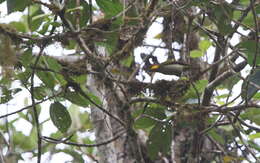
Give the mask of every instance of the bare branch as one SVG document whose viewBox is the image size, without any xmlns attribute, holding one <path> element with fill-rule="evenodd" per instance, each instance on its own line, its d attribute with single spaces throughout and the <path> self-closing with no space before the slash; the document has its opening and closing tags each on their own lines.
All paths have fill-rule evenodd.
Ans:
<svg viewBox="0 0 260 163">
<path fill-rule="evenodd" d="M 39 122 L 37 109 L 35 104 L 34 89 L 34 78 L 36 70 L 36 69 L 33 68 L 32 70 L 31 79 L 31 84 L 30 91 L 32 104 L 33 112 L 35 120 L 35 123 L 37 131 L 37 136 L 38 142 L 37 140 L 38 148 L 37 159 L 37 163 L 40 163 L 41 161 L 41 157 L 42 153 L 41 148 L 42 144 L 41 131 Z M 33 67 L 36 67 L 39 61 L 45 47 L 45 45 L 41 47 L 39 54 L 36 59 L 34 63 Z"/>
<path fill-rule="evenodd" d="M 13 112 L 0 116 L 0 119 L 6 117 L 16 114 L 25 110 L 29 109 L 33 107 L 33 105 L 28 105 L 30 106 L 27 106 L 23 108 Z M 62 94 L 62 92 L 59 92 L 58 94 L 51 96 L 38 102 L 35 102 L 35 105 L 38 105 L 53 98 L 58 96 Z"/>
<path fill-rule="evenodd" d="M 106 140 L 106 141 L 100 143 L 94 144 L 83 144 L 79 143 L 69 142 L 67 140 L 63 141 L 65 140 L 61 140 L 49 137 L 43 136 L 43 140 L 44 140 L 51 143 L 60 144 L 64 144 L 71 145 L 79 147 L 97 147 L 105 145 L 115 141 L 116 140 L 122 136 L 127 132 L 124 131 L 119 132 L 116 136 L 115 136 L 111 138 Z"/>
<path fill-rule="evenodd" d="M 226 41 L 228 40 L 223 40 L 225 39 L 221 36 L 219 36 L 218 39 L 218 41 L 221 46 L 217 46 L 215 50 L 215 54 L 213 63 L 214 62 L 216 62 L 221 59 L 220 58 L 221 54 L 224 53 L 223 48 L 224 46 L 225 48 L 227 43 Z M 210 101 L 211 98 L 213 93 L 213 89 L 210 89 L 206 88 L 204 92 L 204 94 L 202 100 L 202 105 L 204 106 L 209 105 Z M 217 77 L 218 69 L 219 66 L 217 65 L 215 65 L 210 74 L 209 81 L 210 82 L 212 82 Z"/>
</svg>

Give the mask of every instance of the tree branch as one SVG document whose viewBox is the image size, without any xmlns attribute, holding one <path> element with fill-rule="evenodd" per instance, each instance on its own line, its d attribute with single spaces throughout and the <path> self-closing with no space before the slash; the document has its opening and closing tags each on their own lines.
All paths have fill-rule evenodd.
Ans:
<svg viewBox="0 0 260 163">
<path fill-rule="evenodd" d="M 25 110 L 29 109 L 33 107 L 33 105 L 28 105 L 30 106 L 27 106 L 23 108 L 13 112 L 0 116 L 0 120 L 2 118 L 8 117 L 8 116 L 16 114 Z M 35 102 L 35 105 L 37 105 L 49 100 L 60 95 L 62 92 L 59 92 L 58 94 L 51 96 L 41 101 L 37 102 Z"/>
<path fill-rule="evenodd" d="M 214 63 L 218 61 L 220 59 L 221 53 L 223 53 L 225 48 L 224 47 L 226 46 L 226 42 L 222 36 L 219 36 L 217 42 L 219 42 L 220 46 L 217 45 L 215 52 L 214 60 L 213 61 Z M 213 91 L 215 90 L 211 89 L 206 88 L 204 92 L 204 94 L 202 100 L 202 105 L 205 106 L 209 105 L 211 97 L 212 97 L 213 93 Z M 218 69 L 219 65 L 215 65 L 212 70 L 210 74 L 209 81 L 210 82 L 211 82 L 216 78 L 218 71 Z"/>
<path fill-rule="evenodd" d="M 41 149 L 42 144 L 41 131 L 39 122 L 37 109 L 35 104 L 34 89 L 34 78 L 36 70 L 36 69 L 33 68 L 36 67 L 39 61 L 41 56 L 43 53 L 43 51 L 46 45 L 45 45 L 41 47 L 39 54 L 36 59 L 33 66 L 31 77 L 31 84 L 30 91 L 32 104 L 33 112 L 35 120 L 36 127 L 37 133 L 37 137 L 38 141 L 37 139 L 38 148 L 37 159 L 37 163 L 40 163 L 41 161 L 42 150 Z"/>
<path fill-rule="evenodd" d="M 116 140 L 122 136 L 127 132 L 124 131 L 119 132 L 116 136 L 115 136 L 102 142 L 94 144 L 83 144 L 79 143 L 69 142 L 67 140 L 63 141 L 65 140 L 61 140 L 49 137 L 43 136 L 43 139 L 48 142 L 58 144 L 64 144 L 71 145 L 79 147 L 97 147 L 105 145 L 110 143 Z"/>
</svg>

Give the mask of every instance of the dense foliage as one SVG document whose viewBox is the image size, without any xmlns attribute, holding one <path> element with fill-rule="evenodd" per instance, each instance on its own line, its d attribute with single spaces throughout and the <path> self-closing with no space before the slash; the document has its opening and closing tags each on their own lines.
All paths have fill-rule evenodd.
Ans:
<svg viewBox="0 0 260 163">
<path fill-rule="evenodd" d="M 101 147 L 125 139 L 123 145 L 129 153 L 121 151 L 138 162 L 172 161 L 181 162 L 227 162 L 259 161 L 260 115 L 259 105 L 260 95 L 260 45 L 259 41 L 260 23 L 260 2 L 256 0 L 235 0 L 227 2 L 223 0 L 115 0 L 0 0 L 7 9 L 6 21 L 9 16 L 20 13 L 19 21 L 8 20 L 8 23 L 0 23 L 0 131 L 0 162 L 13 162 L 32 159 L 39 162 L 49 157 L 50 161 L 58 153 L 69 156 L 73 162 L 96 161 L 101 157 Z M 151 70 L 151 65 L 177 63 L 177 61 L 188 66 L 179 76 L 165 76 Z M 102 139 L 108 130 L 97 131 L 98 125 L 92 112 L 97 109 L 101 111 L 110 121 L 105 122 L 113 136 Z M 50 126 L 55 126 L 57 130 L 49 130 Z M 92 89 L 97 89 L 101 94 L 96 93 Z M 157 33 L 150 38 L 150 33 Z M 161 64 L 162 60 L 168 61 Z M 94 83 L 89 83 L 93 79 Z"/>
</svg>

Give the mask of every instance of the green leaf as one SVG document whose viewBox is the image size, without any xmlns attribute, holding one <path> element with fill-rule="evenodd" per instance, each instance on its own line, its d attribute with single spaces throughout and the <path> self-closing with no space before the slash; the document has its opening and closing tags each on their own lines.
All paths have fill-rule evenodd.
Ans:
<svg viewBox="0 0 260 163">
<path fill-rule="evenodd" d="M 260 93 L 258 91 L 252 98 L 255 100 L 260 100 Z"/>
<path fill-rule="evenodd" d="M 256 42 L 252 40 L 247 40 L 242 42 L 241 42 L 235 47 L 237 47 L 243 52 L 247 55 L 248 59 L 249 66 L 250 64 L 252 67 L 255 56 L 256 52 Z M 257 54 L 256 63 L 258 66 L 260 63 L 260 56 L 258 55 Z M 259 42 L 258 47 L 260 47 L 260 43 Z"/>
<path fill-rule="evenodd" d="M 16 133 L 12 135 L 12 142 L 15 146 L 15 148 L 22 148 L 24 150 L 28 150 L 26 151 L 33 150 L 35 148 L 35 144 L 34 141 L 30 140 L 30 137 L 29 136 L 25 136 L 22 132 L 19 131 L 17 132 Z"/>
<path fill-rule="evenodd" d="M 30 4 L 31 0 L 7 0 L 7 6 L 8 14 L 9 14 L 16 11 L 22 11 Z"/>
<path fill-rule="evenodd" d="M 255 139 L 260 138 L 260 133 L 254 133 L 256 134 L 252 134 L 248 136 L 250 140 L 251 140 Z"/>
<path fill-rule="evenodd" d="M 250 147 L 253 147 L 256 151 L 260 151 L 260 147 L 259 144 L 254 142 L 255 141 L 250 140 L 249 142 L 248 140 L 248 145 L 249 143 Z"/>
<path fill-rule="evenodd" d="M 235 84 L 237 84 L 241 79 L 237 76 L 231 76 L 230 78 L 226 79 L 223 81 L 222 82 L 220 86 L 217 87 L 219 88 L 231 90 Z"/>
<path fill-rule="evenodd" d="M 233 17 L 235 20 L 239 19 L 241 15 L 241 11 L 234 11 L 233 16 Z"/>
<path fill-rule="evenodd" d="M 80 110 L 78 105 L 72 104 L 68 109 L 69 112 L 71 116 L 72 120 L 71 130 L 69 131 L 73 132 L 75 131 L 79 131 L 86 132 L 84 131 L 88 130 L 92 128 L 92 125 L 90 119 L 89 114 L 86 110 L 83 114 Z"/>
<path fill-rule="evenodd" d="M 212 5 L 211 4 L 212 10 L 211 16 L 213 20 L 215 20 L 216 25 L 220 33 L 224 34 L 224 35 L 228 34 L 233 31 L 231 23 L 231 21 L 233 17 L 233 10 L 228 3 L 220 3 L 222 4 Z"/>
<path fill-rule="evenodd" d="M 34 61 L 34 57 L 32 55 L 32 50 L 30 49 L 28 50 L 27 50 L 21 55 L 20 60 L 23 66 L 26 67 L 32 65 L 32 61 Z"/>
<path fill-rule="evenodd" d="M 78 93 L 76 92 L 67 91 L 67 92 L 64 97 L 65 98 L 72 102 L 73 103 L 77 105 L 85 107 L 90 107 L 88 106 L 93 104 L 89 101 L 89 99 L 87 99 Z M 86 90 L 86 88 L 82 87 L 82 89 L 90 99 L 91 101 L 98 105 L 102 105 L 102 103 L 100 99 L 92 93 Z M 69 97 L 70 94 L 73 97 Z"/>
<path fill-rule="evenodd" d="M 73 49 L 73 51 L 76 47 L 76 45 L 77 45 L 75 40 L 69 40 L 68 45 L 66 45 L 66 48 L 69 49 Z"/>
<path fill-rule="evenodd" d="M 53 58 L 47 56 L 43 56 L 45 57 L 42 57 L 47 67 L 57 72 L 59 72 L 62 68 L 62 66 L 57 62 L 58 61 Z"/>
<path fill-rule="evenodd" d="M 197 93 L 196 92 L 196 91 L 197 90 L 200 95 L 205 89 L 208 83 L 208 81 L 206 80 L 200 80 L 196 82 L 195 85 L 195 86 L 196 90 L 194 88 L 195 87 L 191 86 L 190 87 L 186 93 L 183 98 L 183 100 L 192 99 L 197 99 L 198 97 Z"/>
<path fill-rule="evenodd" d="M 35 16 L 34 15 L 32 19 L 33 21 L 39 19 L 43 20 L 43 18 L 46 18 L 47 21 L 51 19 L 49 17 L 53 14 L 49 13 L 41 13 L 43 14 L 39 14 Z M 58 23 L 57 21 L 56 23 Z"/>
<path fill-rule="evenodd" d="M 34 95 L 35 99 L 40 100 L 45 98 L 48 94 L 46 92 L 46 87 L 38 86 L 40 87 L 35 87 L 34 90 Z"/>
<path fill-rule="evenodd" d="M 144 114 L 155 118 L 158 119 L 162 120 L 166 118 L 165 112 L 165 108 L 161 106 L 155 105 L 151 105 L 153 106 L 147 107 L 144 111 L 144 108 L 140 109 L 133 113 L 133 117 L 137 117 L 141 115 L 142 114 Z M 143 129 L 148 128 L 156 124 L 157 121 L 154 120 L 148 117 L 142 117 L 138 119 L 137 119 L 134 124 L 134 127 L 138 129 Z"/>
<path fill-rule="evenodd" d="M 23 90 L 20 88 L 14 88 L 16 89 L 12 89 L 12 94 L 14 95 Z"/>
<path fill-rule="evenodd" d="M 80 119 L 80 122 L 82 125 L 79 131 L 84 132 L 87 130 L 92 129 L 93 129 L 93 127 L 92 123 L 90 119 L 89 113 L 88 113 L 85 111 L 84 113 L 79 115 L 78 119 Z"/>
<path fill-rule="evenodd" d="M 102 105 L 102 103 L 100 99 L 98 99 L 100 98 L 96 96 L 92 93 L 88 92 L 88 95 L 91 99 L 93 101 L 97 104 L 100 105 Z"/>
<path fill-rule="evenodd" d="M 71 119 L 70 115 L 65 106 L 64 107 L 61 103 L 57 102 L 55 102 L 51 104 L 50 109 L 50 116 L 53 123 L 58 129 L 60 131 L 63 133 L 64 133 L 68 130 L 71 125 L 72 122 Z"/>
<path fill-rule="evenodd" d="M 256 15 L 258 15 L 260 14 L 260 4 L 256 5 L 258 6 L 255 6 Z M 260 16 L 258 16 L 258 17 L 259 17 Z"/>
<path fill-rule="evenodd" d="M 89 101 L 79 94 L 80 93 L 75 92 L 67 91 L 64 97 L 65 98 L 74 104 L 84 107 L 89 107 L 90 104 Z"/>
<path fill-rule="evenodd" d="M 85 74 L 84 75 L 74 76 L 72 78 L 73 80 L 81 85 L 86 83 L 87 78 Z"/>
<path fill-rule="evenodd" d="M 245 18 L 243 19 L 242 23 L 247 26 L 254 28 L 255 24 L 254 21 L 254 17 L 252 13 L 253 12 L 249 12 Z"/>
<path fill-rule="evenodd" d="M 6 87 L 2 87 L 1 90 L 1 95 L 0 104 L 1 104 L 5 103 L 9 101 L 13 98 L 11 92 L 12 94 L 11 90 L 7 89 Z"/>
<path fill-rule="evenodd" d="M 104 42 L 99 42 L 99 44 L 107 48 L 107 49 L 109 53 L 109 54 L 113 54 L 114 51 L 117 46 L 118 40 L 118 33 L 114 32 L 109 33 L 105 34 L 105 38 L 106 38 Z"/>
<path fill-rule="evenodd" d="M 225 19 L 222 21 L 218 21 L 217 24 L 218 29 L 221 34 L 226 35 L 232 32 L 233 30 L 230 20 Z"/>
<path fill-rule="evenodd" d="M 208 134 L 215 140 L 219 143 L 223 145 L 225 144 L 225 142 L 224 138 L 215 131 L 215 129 L 213 129 L 209 131 Z"/>
<path fill-rule="evenodd" d="M 83 143 L 86 144 L 93 144 L 95 143 L 88 138 L 86 136 L 83 140 Z M 90 154 L 92 154 L 94 150 L 94 148 L 92 147 L 88 148 L 85 148 L 86 151 Z"/>
<path fill-rule="evenodd" d="M 105 13 L 105 17 L 110 17 L 108 18 L 115 16 L 121 12 L 122 12 L 123 8 L 123 5 L 117 0 L 112 0 L 114 1 L 108 0 L 96 0 L 97 5 L 99 6 L 101 10 Z"/>
<path fill-rule="evenodd" d="M 201 56 L 203 56 L 203 52 L 200 50 L 193 50 L 190 52 L 190 56 L 193 58 L 203 57 Z"/>
<path fill-rule="evenodd" d="M 242 91 L 241 97 L 242 95 L 242 99 L 247 100 L 249 100 L 257 93 L 258 89 L 257 87 L 249 83 L 253 83 L 260 87 L 260 68 L 256 68 L 252 75 L 251 73 L 247 78 L 247 80 L 243 82 L 242 86 L 242 90 L 241 93 Z"/>
<path fill-rule="evenodd" d="M 203 40 L 199 42 L 199 48 L 204 54 L 211 45 L 211 42 L 208 40 Z"/>
<path fill-rule="evenodd" d="M 194 0 L 189 2 L 194 6 L 201 6 L 203 4 L 204 6 L 207 2 L 208 3 L 210 2 L 208 0 Z"/>
<path fill-rule="evenodd" d="M 72 162 L 79 163 L 84 163 L 84 160 L 82 154 L 77 152 L 76 150 L 66 149 L 62 149 L 64 150 L 59 150 L 59 152 L 63 152 L 70 155 L 70 157 L 71 155 L 73 159 Z"/>
<path fill-rule="evenodd" d="M 41 30 L 37 32 L 43 35 L 48 31 L 50 26 L 55 27 L 60 27 L 61 25 L 61 23 L 59 22 L 53 22 L 49 20 L 47 21 L 45 21 L 42 26 Z"/>
<path fill-rule="evenodd" d="M 52 133 L 51 132 L 50 137 L 54 138 L 59 139 L 64 136 L 61 132 L 54 132 L 56 133 Z"/>
<path fill-rule="evenodd" d="M 53 76 L 50 72 L 38 71 L 37 70 L 36 74 L 40 79 L 47 87 L 52 88 L 55 86 L 55 80 Z"/>
<path fill-rule="evenodd" d="M 258 108 L 248 108 L 245 112 L 241 113 L 240 117 L 244 120 L 249 120 L 257 124 L 258 125 L 260 125 L 260 109 Z"/>
<path fill-rule="evenodd" d="M 32 127 L 29 137 L 30 144 L 33 145 L 34 148 L 37 144 L 37 130 L 35 126 L 33 127 Z"/>
<path fill-rule="evenodd" d="M 25 119 L 30 122 L 31 122 L 32 125 L 35 124 L 35 119 L 34 112 L 31 106 L 29 110 L 28 108 L 28 112 L 26 114 L 26 118 Z M 41 110 L 41 105 L 36 105 L 35 107 L 36 107 L 37 112 L 37 116 L 38 118 L 40 114 L 42 109 Z"/>
<path fill-rule="evenodd" d="M 5 103 L 6 103 L 11 100 L 13 99 L 13 95 L 14 95 L 21 91 L 22 89 L 19 88 L 9 89 L 8 88 L 3 86 L 2 88 L 1 86 L 1 93 L 0 100 L 0 104 Z"/>
<path fill-rule="evenodd" d="M 27 69 L 25 69 L 27 70 L 21 73 L 17 74 L 17 78 L 24 84 L 28 84 L 29 83 L 28 79 L 30 78 L 31 74 L 31 70 Z"/>
<path fill-rule="evenodd" d="M 65 85 L 67 83 L 63 76 L 57 72 L 60 72 L 62 70 L 62 66 L 54 59 L 50 57 L 46 56 L 44 56 L 40 58 L 41 63 L 40 66 L 42 67 L 46 67 L 54 71 L 54 72 L 42 71 L 40 72 L 44 73 L 48 74 L 50 76 L 45 76 L 48 77 L 53 81 L 54 85 L 56 82 L 60 84 L 61 85 Z M 52 84 L 50 80 L 48 84 Z M 41 80 L 45 83 L 46 81 Z M 56 72 L 58 73 L 55 73 Z"/>
<path fill-rule="evenodd" d="M 90 17 L 90 13 L 89 10 L 90 8 L 88 3 L 84 0 L 80 0 L 80 7 L 77 7 L 76 2 L 75 0 L 69 0 L 66 6 L 68 9 L 66 11 L 66 18 L 71 21 L 73 25 L 76 25 L 76 21 L 79 17 L 80 21 L 79 22 L 80 27 L 82 27 L 86 25 Z M 80 14 L 80 18 L 77 13 L 78 11 Z"/>
<path fill-rule="evenodd" d="M 251 1 L 245 0 L 240 0 L 240 4 L 245 5 L 247 6 L 250 2 Z"/>
<path fill-rule="evenodd" d="M 132 63 L 134 60 L 133 56 L 130 56 L 126 58 L 125 59 L 120 61 L 121 63 L 122 64 L 127 67 L 130 67 Z"/>
<path fill-rule="evenodd" d="M 44 17 L 38 17 L 39 16 L 37 15 L 42 15 L 44 13 L 41 9 L 41 6 L 36 4 L 35 5 L 31 5 L 29 9 L 29 21 L 30 19 L 29 24 L 30 22 L 29 27 L 31 31 L 35 31 L 39 28 L 43 21 Z M 37 17 L 39 18 L 35 19 L 35 17 Z"/>
<path fill-rule="evenodd" d="M 216 96 L 214 97 L 219 100 L 224 99 L 225 99 L 231 95 L 227 93 L 228 94 L 224 94 Z"/>
<path fill-rule="evenodd" d="M 172 139 L 172 126 L 167 122 L 163 123 L 157 123 L 153 129 L 151 130 L 147 143 L 147 148 L 149 157 L 153 160 L 154 160 L 159 157 L 159 153 L 163 155 L 166 155 L 170 150 L 171 143 Z"/>
<path fill-rule="evenodd" d="M 10 22 L 9 25 L 10 25 L 16 29 L 17 31 L 25 33 L 26 31 L 27 33 L 27 27 L 25 23 L 18 21 L 20 22 Z"/>
</svg>

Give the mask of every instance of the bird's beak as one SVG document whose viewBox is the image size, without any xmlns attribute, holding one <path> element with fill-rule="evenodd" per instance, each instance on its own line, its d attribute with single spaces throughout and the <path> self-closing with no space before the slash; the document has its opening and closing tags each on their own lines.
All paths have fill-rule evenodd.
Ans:
<svg viewBox="0 0 260 163">
<path fill-rule="evenodd" d="M 159 68 L 159 65 L 157 63 L 156 65 L 152 65 L 150 68 L 151 70 L 155 70 Z"/>
</svg>

